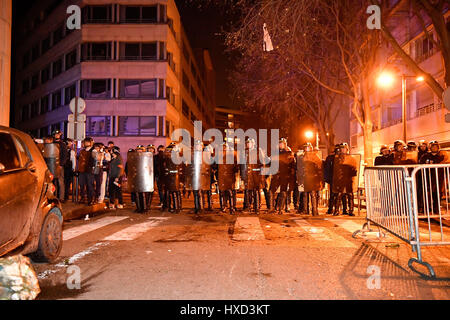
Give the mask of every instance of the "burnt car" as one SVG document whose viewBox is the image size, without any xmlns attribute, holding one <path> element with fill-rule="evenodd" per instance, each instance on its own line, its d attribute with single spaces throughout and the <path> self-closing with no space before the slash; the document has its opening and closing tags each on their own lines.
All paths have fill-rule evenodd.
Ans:
<svg viewBox="0 0 450 320">
<path fill-rule="evenodd" d="M 62 247 L 62 234 L 63 216 L 60 203 L 54 196 L 55 187 L 52 183 L 53 177 L 48 168 L 40 150 L 32 138 L 21 131 L 6 127 L 0 126 L 0 255 L 29 254 L 34 261 L 43 262 L 53 262 L 58 256 Z"/>
</svg>

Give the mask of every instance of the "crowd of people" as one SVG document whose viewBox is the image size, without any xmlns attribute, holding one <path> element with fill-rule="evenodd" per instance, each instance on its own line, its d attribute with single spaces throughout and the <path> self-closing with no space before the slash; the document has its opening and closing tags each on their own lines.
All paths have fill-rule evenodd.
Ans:
<svg viewBox="0 0 450 320">
<path fill-rule="evenodd" d="M 182 208 L 182 197 L 190 197 L 191 191 L 194 196 L 195 214 L 204 210 L 213 211 L 212 190 L 218 194 L 220 211 L 234 213 L 238 210 L 236 206 L 236 193 L 242 184 L 244 193 L 242 211 L 259 213 L 261 208 L 261 194 L 263 192 L 268 213 L 289 213 L 292 204 L 297 213 L 317 215 L 321 194 L 327 183 L 329 192 L 327 215 L 354 215 L 354 193 L 357 192 L 360 166 L 360 155 L 350 155 L 350 149 L 347 143 L 337 144 L 333 153 L 322 160 L 321 152 L 308 143 L 295 153 L 289 147 L 285 138 L 279 140 L 279 154 L 270 158 L 258 147 L 253 139 L 246 139 L 246 158 L 255 149 L 259 160 L 256 164 L 248 162 L 244 164 L 230 163 L 224 161 L 207 166 L 195 166 L 195 158 L 193 164 L 174 164 L 170 156 L 172 152 L 177 150 L 178 143 L 172 143 L 166 147 L 161 145 L 157 148 L 152 145 L 145 146 L 141 145 L 127 151 L 127 159 L 131 153 L 152 153 L 153 171 L 137 173 L 151 176 L 159 196 L 159 207 L 170 212 L 180 212 Z M 56 166 L 51 166 L 58 197 L 62 202 L 67 201 L 72 193 L 79 202 L 88 204 L 101 203 L 108 199 L 110 209 L 120 209 L 124 208 L 123 191 L 123 186 L 131 168 L 135 175 L 137 170 L 143 170 L 135 167 L 130 168 L 128 163 L 124 163 L 120 148 L 110 141 L 105 145 L 90 138 L 83 139 L 81 150 L 77 153 L 73 141 L 69 139 L 62 140 L 62 133 L 56 130 L 52 135 L 44 139 L 44 145 L 58 145 L 59 152 Z M 420 141 L 418 146 L 413 142 L 405 143 L 399 140 L 395 142 L 392 150 L 387 146 L 381 147 L 379 156 L 375 159 L 375 165 L 396 165 L 441 163 L 446 160 L 437 141 L 430 142 Z M 132 203 L 136 205 L 136 212 L 145 213 L 150 209 L 153 201 L 153 187 L 149 190 L 131 190 Z M 272 175 L 261 175 L 261 169 L 270 166 L 270 161 L 278 161 L 278 171 Z M 215 156 L 213 148 L 197 140 L 195 150 Z M 230 151 L 236 158 L 236 152 L 230 144 L 223 143 L 223 157 Z"/>
</svg>

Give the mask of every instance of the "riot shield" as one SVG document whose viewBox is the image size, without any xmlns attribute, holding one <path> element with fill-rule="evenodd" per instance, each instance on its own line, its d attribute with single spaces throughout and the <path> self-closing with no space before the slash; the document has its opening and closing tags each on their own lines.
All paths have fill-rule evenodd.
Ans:
<svg viewBox="0 0 450 320">
<path fill-rule="evenodd" d="M 442 162 L 440 163 L 443 164 L 449 164 L 450 162 L 450 150 L 442 150 L 440 151 L 444 156 L 444 158 Z"/>
<path fill-rule="evenodd" d="M 185 185 L 187 190 L 195 190 L 193 191 L 202 190 L 209 190 L 210 188 L 211 170 L 211 166 L 203 160 L 203 151 L 194 151 L 193 154 L 192 163 L 186 165 L 186 172 Z"/>
<path fill-rule="evenodd" d="M 304 191 L 306 192 L 319 191 L 323 189 L 323 172 L 322 151 L 307 151 L 302 158 L 304 175 L 303 179 L 304 185 Z"/>
<path fill-rule="evenodd" d="M 335 157 L 333 172 L 333 185 L 332 185 L 334 193 L 353 193 L 358 190 L 359 182 L 359 175 L 361 159 L 361 155 L 357 154 L 341 154 Z"/>
<path fill-rule="evenodd" d="M 218 164 L 218 182 L 219 190 L 223 191 L 228 190 L 236 189 L 237 185 L 237 165 L 235 164 L 236 158 L 236 153 L 230 150 L 224 150 L 219 153 L 219 158 L 221 163 Z M 227 154 L 229 158 L 234 157 L 234 161 L 227 164 Z"/>
<path fill-rule="evenodd" d="M 179 191 L 181 182 L 180 180 L 181 168 L 182 164 L 175 164 L 172 160 L 172 151 L 167 149 L 166 150 L 163 155 L 164 178 L 163 180 L 166 190 L 171 191 Z"/>
<path fill-rule="evenodd" d="M 153 160 L 153 153 L 149 152 L 130 152 L 128 155 L 128 186 L 129 192 L 154 192 L 154 183 Z"/>
<path fill-rule="evenodd" d="M 400 156 L 394 156 L 394 165 L 409 165 L 418 164 L 418 151 L 406 151 L 406 150 L 402 152 Z"/>
<path fill-rule="evenodd" d="M 59 145 L 55 143 L 45 143 L 44 145 L 43 152 L 43 156 L 46 163 L 51 173 L 55 176 L 57 176 L 59 172 Z"/>
<path fill-rule="evenodd" d="M 305 153 L 304 151 L 300 151 L 296 153 L 296 175 L 297 183 L 299 186 L 303 186 L 304 184 L 304 157 Z"/>
</svg>

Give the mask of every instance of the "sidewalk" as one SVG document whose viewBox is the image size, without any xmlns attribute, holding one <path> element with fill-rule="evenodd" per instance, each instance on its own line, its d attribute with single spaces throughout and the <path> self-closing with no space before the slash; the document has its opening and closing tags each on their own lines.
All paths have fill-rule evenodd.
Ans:
<svg viewBox="0 0 450 320">
<path fill-rule="evenodd" d="M 81 218 L 87 215 L 87 214 L 92 215 L 93 213 L 97 213 L 109 210 L 108 207 L 107 202 L 101 203 L 97 203 L 93 205 L 89 206 L 80 203 L 78 204 L 74 203 L 70 200 L 62 204 L 62 206 L 64 221 Z"/>
</svg>

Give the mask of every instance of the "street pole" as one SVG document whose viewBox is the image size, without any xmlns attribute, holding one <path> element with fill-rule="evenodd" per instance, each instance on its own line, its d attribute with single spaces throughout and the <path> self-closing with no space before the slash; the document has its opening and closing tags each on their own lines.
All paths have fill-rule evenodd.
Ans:
<svg viewBox="0 0 450 320">
<path fill-rule="evenodd" d="M 407 127 L 406 108 L 406 77 L 403 73 L 402 75 L 402 114 L 403 134 L 403 140 L 406 144 L 407 140 Z"/>
<path fill-rule="evenodd" d="M 320 133 L 316 132 L 316 147 L 318 151 L 319 149 L 319 134 Z"/>
</svg>

